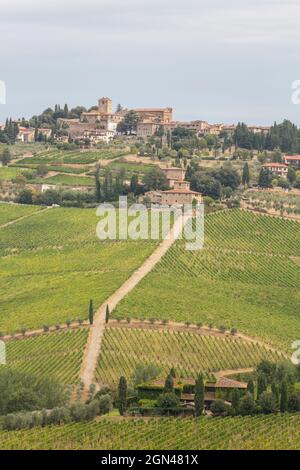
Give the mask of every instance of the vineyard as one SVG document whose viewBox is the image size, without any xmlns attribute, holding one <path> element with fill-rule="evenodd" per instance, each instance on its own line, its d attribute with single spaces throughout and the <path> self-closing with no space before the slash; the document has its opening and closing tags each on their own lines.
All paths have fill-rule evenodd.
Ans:
<svg viewBox="0 0 300 470">
<path fill-rule="evenodd" d="M 29 164 L 47 164 L 51 163 L 58 164 L 56 163 L 77 164 L 91 164 L 96 162 L 99 160 L 109 160 L 122 157 L 128 154 L 129 152 L 125 150 L 111 149 L 105 150 L 79 151 L 61 151 L 56 149 L 52 149 L 39 152 L 31 157 L 27 157 L 23 158 L 18 161 L 18 165 Z"/>
<path fill-rule="evenodd" d="M 66 385 L 78 383 L 79 379 L 79 374 L 84 350 L 88 334 L 88 328 L 81 328 L 74 330 L 68 330 L 59 332 L 43 334 L 43 335 L 30 338 L 9 341 L 6 346 L 7 358 L 7 362 L 6 369 L 16 370 L 34 375 L 38 377 L 51 377 Z M 0 371 L 4 366 L 0 366 Z"/>
<path fill-rule="evenodd" d="M 300 450 L 300 415 L 291 415 L 286 413 L 281 415 L 266 415 L 251 417 L 204 418 L 192 419 L 173 418 L 137 419 L 123 419 L 104 418 L 90 423 L 79 423 L 18 431 L 0 432 L 0 449 L 48 449 L 55 450 L 64 449 L 135 450 L 240 450 Z"/>
<path fill-rule="evenodd" d="M 129 380 L 132 376 L 138 364 L 154 364 L 161 367 L 161 377 L 165 378 L 171 367 L 175 367 L 177 378 L 195 378 L 200 371 L 208 374 L 214 371 L 250 367 L 257 365 L 263 358 L 275 362 L 283 358 L 277 353 L 271 351 L 261 345 L 236 339 L 200 335 L 202 334 L 167 330 L 157 330 L 133 328 L 107 327 L 105 332 L 98 364 L 96 376 L 97 380 L 103 384 L 116 385 L 120 376 L 124 375 Z"/>
<path fill-rule="evenodd" d="M 12 221 L 16 220 L 22 217 L 38 212 L 42 208 L 35 206 L 30 206 L 11 204 L 0 203 L 0 226 Z M 2 242 L 2 236 L 1 238 L 1 244 Z"/>
<path fill-rule="evenodd" d="M 264 339 L 288 350 L 295 339 L 295 333 L 300 331 L 299 302 L 300 268 L 292 259 L 299 257 L 300 249 L 300 226 L 299 222 L 263 216 L 239 210 L 233 210 L 208 215 L 205 220 L 205 245 L 203 251 L 187 251 L 183 242 L 179 241 L 174 244 L 154 270 L 121 302 L 114 313 L 114 317 L 151 318 L 181 321 L 200 322 L 218 327 L 222 325 L 229 329 L 233 327 L 250 335 Z"/>
<path fill-rule="evenodd" d="M 144 241 L 100 241 L 96 236 L 96 226 L 99 220 L 94 210 L 55 208 L 20 221 L 16 224 L 1 229 L 0 266 L 1 283 L 0 288 L 0 332 L 7 333 L 18 331 L 24 326 L 30 329 L 43 327 L 44 324 L 52 325 L 70 320 L 87 319 L 89 299 L 93 298 L 95 309 L 113 293 L 150 254 L 156 246 L 156 242 Z M 11 208 L 15 212 L 15 205 Z"/>
</svg>

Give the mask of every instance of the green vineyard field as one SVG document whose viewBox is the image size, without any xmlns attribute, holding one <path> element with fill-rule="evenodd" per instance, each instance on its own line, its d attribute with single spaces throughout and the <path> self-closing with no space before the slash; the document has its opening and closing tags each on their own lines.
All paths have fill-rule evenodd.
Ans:
<svg viewBox="0 0 300 470">
<path fill-rule="evenodd" d="M 228 329 L 234 327 L 253 336 L 262 338 L 288 350 L 292 342 L 299 337 L 300 331 L 300 268 L 291 258 L 300 256 L 300 226 L 298 222 L 258 215 L 240 210 L 231 210 L 208 215 L 205 220 L 205 245 L 203 251 L 187 251 L 182 241 L 176 242 L 153 271 L 121 302 L 114 313 L 115 317 L 149 318 L 166 319 L 181 321 L 200 322 L 216 326 L 225 325 Z"/>
<path fill-rule="evenodd" d="M 56 426 L 17 431 L 0 432 L 0 449 L 50 449 L 57 450 L 61 449 L 138 450 L 255 450 L 300 450 L 300 415 L 279 414 L 249 417 L 207 418 L 189 419 L 185 418 L 125 419 L 102 418 L 93 422 L 71 424 L 63 426 Z"/>
<path fill-rule="evenodd" d="M 6 359 L 7 363 L 4 367 L 0 365 L 0 371 L 4 368 L 32 374 L 39 378 L 42 377 L 51 377 L 65 385 L 75 384 L 79 382 L 79 374 L 84 350 L 88 335 L 88 328 L 79 328 L 75 330 L 65 330 L 58 332 L 53 332 L 34 337 L 8 341 L 6 345 Z"/>
<path fill-rule="evenodd" d="M 94 209 L 76 209 L 54 208 L 1 229 L 0 262 L 0 332 L 5 333 L 18 332 L 23 325 L 30 329 L 41 327 L 45 324 L 52 325 L 70 320 L 87 319 L 89 300 L 93 298 L 95 309 L 111 295 L 151 253 L 156 246 L 156 242 L 146 241 L 100 241 L 96 236 L 96 226 L 99 220 Z"/>
<path fill-rule="evenodd" d="M 60 151 L 56 149 L 46 151 L 42 151 L 31 157 L 25 157 L 18 161 L 18 165 L 27 164 L 47 164 L 51 163 L 84 164 L 91 164 L 103 159 L 104 160 L 109 160 L 122 157 L 128 154 L 129 152 L 125 150 L 114 150 L 110 149 L 106 150 L 80 151 Z"/>
<path fill-rule="evenodd" d="M 148 328 L 108 327 L 105 331 L 96 374 L 96 378 L 100 383 L 115 386 L 122 375 L 131 380 L 137 364 L 154 364 L 161 367 L 161 377 L 165 378 L 171 367 L 175 367 L 177 378 L 189 378 L 196 377 L 199 372 L 210 373 L 217 370 L 244 368 L 256 366 L 263 358 L 274 362 L 282 360 L 282 356 L 276 352 L 272 352 L 262 345 L 244 341 L 240 339 L 227 337 L 207 336 L 194 332 L 166 330 L 157 330 Z"/>
<path fill-rule="evenodd" d="M 7 223 L 28 215 L 33 214 L 41 210 L 41 207 L 35 206 L 31 206 L 12 204 L 0 203 L 0 226 Z M 1 245 L 2 243 L 2 236 L 1 238 Z"/>
</svg>

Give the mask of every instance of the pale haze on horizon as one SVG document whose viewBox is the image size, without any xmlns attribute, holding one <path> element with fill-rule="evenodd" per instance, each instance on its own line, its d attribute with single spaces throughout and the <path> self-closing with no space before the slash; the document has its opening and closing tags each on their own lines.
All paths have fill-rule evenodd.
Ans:
<svg viewBox="0 0 300 470">
<path fill-rule="evenodd" d="M 173 106 L 175 120 L 203 119 L 212 123 L 223 122 L 228 124 L 243 121 L 249 124 L 268 124 L 288 118 L 300 126 L 300 107 L 291 103 L 291 82 L 300 79 L 299 55 L 300 35 L 300 0 L 184 0 L 72 0 L 44 2 L 36 0 L 1 0 L 0 21 L 1 38 L 0 45 L 1 60 L 0 77 L 6 84 L 7 96 L 5 105 L 0 104 L 0 123 L 7 117 L 28 117 L 58 103 L 72 107 L 78 105 L 93 106 L 102 95 L 112 97 L 115 106 L 119 103 L 128 108 Z"/>
</svg>

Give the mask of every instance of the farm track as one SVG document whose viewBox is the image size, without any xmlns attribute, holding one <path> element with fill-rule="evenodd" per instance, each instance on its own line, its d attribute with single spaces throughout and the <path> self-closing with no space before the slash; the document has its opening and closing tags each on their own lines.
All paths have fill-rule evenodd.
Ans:
<svg viewBox="0 0 300 470">
<path fill-rule="evenodd" d="M 0 229 L 1 229 L 14 224 L 18 222 L 28 218 L 33 217 L 46 211 L 51 209 L 51 207 L 47 207 L 35 212 L 28 214 L 13 220 L 1 225 L 0 224 Z"/>
<path fill-rule="evenodd" d="M 81 381 L 84 386 L 84 392 L 81 399 L 84 399 L 88 392 L 90 386 L 93 382 L 98 361 L 99 354 L 101 349 L 101 344 L 105 327 L 106 306 L 108 305 L 111 311 L 115 308 L 118 303 L 153 269 L 176 240 L 176 237 L 180 232 L 183 226 L 191 216 L 187 215 L 183 218 L 179 218 L 170 232 L 170 236 L 163 240 L 160 244 L 145 262 L 131 276 L 123 285 L 102 304 L 96 313 L 93 327 L 91 328 L 85 351 L 80 374 Z"/>
</svg>

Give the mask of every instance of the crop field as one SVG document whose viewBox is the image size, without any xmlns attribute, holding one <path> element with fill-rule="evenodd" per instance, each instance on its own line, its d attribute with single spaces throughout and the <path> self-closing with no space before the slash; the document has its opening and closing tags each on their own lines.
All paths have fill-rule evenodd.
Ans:
<svg viewBox="0 0 300 470">
<path fill-rule="evenodd" d="M 101 150 L 83 151 L 78 150 L 74 151 L 62 151 L 54 149 L 37 153 L 37 154 L 31 157 L 26 157 L 18 161 L 18 165 L 27 164 L 48 164 L 52 163 L 81 164 L 91 164 L 103 159 L 108 160 L 119 158 L 128 154 L 129 152 L 125 150 L 118 150 L 110 149 L 106 150 L 102 149 Z"/>
<path fill-rule="evenodd" d="M 100 450 L 231 450 L 300 450 L 300 414 L 292 415 L 286 413 L 275 415 L 260 415 L 253 417 L 200 418 L 172 418 L 126 419 L 102 418 L 97 421 L 15 431 L 0 431 L 0 449 L 42 449 L 61 450 L 66 449 L 87 450 L 91 449 Z"/>
<path fill-rule="evenodd" d="M 114 313 L 115 317 L 149 318 L 166 319 L 196 323 L 211 324 L 217 327 L 223 325 L 228 329 L 234 327 L 243 332 L 263 339 L 290 351 L 291 342 L 298 338 L 300 333 L 300 266 L 292 260 L 300 256 L 300 226 L 298 222 L 265 216 L 239 210 L 231 210 L 208 215 L 205 220 L 205 246 L 203 250 L 195 251 L 187 251 L 183 241 L 176 242 L 156 267 L 119 305 Z"/>
<path fill-rule="evenodd" d="M 93 299 L 95 309 L 102 304 L 142 263 L 151 254 L 157 242 L 145 241 L 100 241 L 96 236 L 96 226 L 99 220 L 94 209 L 75 209 L 55 208 L 17 222 L 0 230 L 1 243 L 0 248 L 0 331 L 7 333 L 18 331 L 23 325 L 29 329 L 65 322 L 67 320 L 87 319 L 89 299 Z"/>
<path fill-rule="evenodd" d="M 0 203 L 0 226 L 7 223 L 28 215 L 33 214 L 41 210 L 41 207 L 37 206 L 31 206 L 12 204 Z"/>
<path fill-rule="evenodd" d="M 57 174 L 57 175 L 46 178 L 42 181 L 46 184 L 54 184 L 58 185 L 60 184 L 64 185 L 79 186 L 93 186 L 95 183 L 93 178 L 85 176 L 77 176 L 66 174 Z"/>
<path fill-rule="evenodd" d="M 4 367 L 0 365 L 0 372 L 3 367 L 10 370 L 16 370 L 34 375 L 39 378 L 44 377 L 51 377 L 65 385 L 75 384 L 79 382 L 79 374 L 84 350 L 88 334 L 88 328 L 83 327 L 75 330 L 65 330 L 58 332 L 53 332 L 34 337 L 8 341 L 6 345 L 7 363 Z"/>
<path fill-rule="evenodd" d="M 115 386 L 122 375 L 130 380 L 138 364 L 154 364 L 161 367 L 160 377 L 165 378 L 171 367 L 175 367 L 177 378 L 189 378 L 196 377 L 200 371 L 209 375 L 213 371 L 250 367 L 256 366 L 263 358 L 274 362 L 282 360 L 281 355 L 255 343 L 248 342 L 235 338 L 225 338 L 214 336 L 207 336 L 192 332 L 165 330 L 160 330 L 136 328 L 108 327 L 105 332 L 98 364 L 96 378 L 100 383 Z"/>
<path fill-rule="evenodd" d="M 27 169 L 23 167 L 20 168 L 7 166 L 8 167 L 0 167 L 0 181 L 9 181 L 11 180 L 22 173 L 25 173 Z"/>
</svg>

